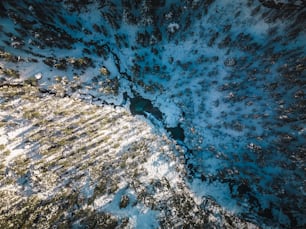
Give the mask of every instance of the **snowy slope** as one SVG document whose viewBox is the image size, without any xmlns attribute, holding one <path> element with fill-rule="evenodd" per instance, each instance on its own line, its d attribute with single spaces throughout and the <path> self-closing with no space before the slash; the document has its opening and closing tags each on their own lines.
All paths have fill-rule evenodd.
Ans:
<svg viewBox="0 0 306 229">
<path fill-rule="evenodd" d="M 0 36 L 2 81 L 18 82 L 27 79 L 36 84 L 35 75 L 41 72 L 42 78 L 38 80 L 38 85 L 60 96 L 69 95 L 95 104 L 109 103 L 132 109 L 133 97 L 146 99 L 139 102 L 139 108 L 158 128 L 173 129 L 171 134 L 186 151 L 185 155 L 186 181 L 196 197 L 210 196 L 223 207 L 246 219 L 265 227 L 302 227 L 305 223 L 305 145 L 306 141 L 305 102 L 305 3 L 301 1 L 217 1 L 68 1 L 49 3 L 37 1 L 0 2 L 1 18 Z"/>
<path fill-rule="evenodd" d="M 184 178 L 186 174 L 183 157 L 184 150 L 140 116 L 134 117 L 123 108 L 106 105 L 92 105 L 75 98 L 61 97 L 40 92 L 36 86 L 13 86 L 0 87 L 1 108 L 0 145 L 1 158 L 0 171 L 0 212 L 0 228 L 24 227 L 29 228 L 56 228 L 60 227 L 73 228 L 153 228 L 163 227 L 170 228 L 192 225 L 192 227 L 214 226 L 231 228 L 244 227 L 258 228 L 253 224 L 240 219 L 207 197 L 199 198 L 193 194 L 186 184 Z"/>
</svg>

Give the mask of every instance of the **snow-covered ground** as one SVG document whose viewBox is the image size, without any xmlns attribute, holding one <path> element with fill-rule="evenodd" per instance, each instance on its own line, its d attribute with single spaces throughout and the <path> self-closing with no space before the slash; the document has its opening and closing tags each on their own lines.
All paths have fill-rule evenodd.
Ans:
<svg viewBox="0 0 306 229">
<path fill-rule="evenodd" d="M 66 97 L 62 98 L 46 93 L 42 93 L 35 87 L 27 85 L 17 87 L 5 86 L 0 88 L 0 95 L 3 100 L 1 104 L 0 150 L 1 154 L 0 175 L 0 193 L 1 197 L 0 206 L 0 228 L 32 227 L 45 227 L 108 228 L 157 228 L 161 226 L 169 228 L 191 225 L 198 227 L 205 225 L 229 227 L 257 227 L 251 223 L 240 219 L 213 201 L 196 197 L 185 183 L 184 150 L 173 141 L 140 116 L 133 116 L 123 108 L 106 105 L 91 105 L 77 99 Z"/>
<path fill-rule="evenodd" d="M 25 80 L 61 97 L 67 96 L 84 100 L 92 104 L 113 104 L 129 110 L 133 97 L 141 97 L 151 102 L 153 106 L 144 106 L 146 117 L 154 123 L 156 129 L 182 127 L 185 141 L 178 143 L 185 149 L 184 164 L 187 174 L 184 181 L 195 198 L 210 197 L 226 209 L 263 227 L 303 227 L 305 223 L 305 145 L 306 141 L 305 126 L 305 19 L 305 4 L 301 1 L 194 1 L 87 1 L 79 2 L 69 1 L 50 3 L 41 0 L 0 3 L 1 16 L 0 37 L 1 56 L 0 63 L 1 82 L 17 83 Z M 160 171 L 151 171 L 153 177 L 166 172 L 170 164 L 163 162 L 159 164 Z M 112 212 L 115 202 L 107 205 L 102 209 Z M 159 213 L 149 212 L 140 221 Z M 162 112 L 163 120 L 159 119 L 156 111 Z M 122 211 L 122 217 L 134 213 Z M 101 204 L 108 200 L 101 198 Z M 22 150 L 15 153 L 23 154 Z"/>
</svg>

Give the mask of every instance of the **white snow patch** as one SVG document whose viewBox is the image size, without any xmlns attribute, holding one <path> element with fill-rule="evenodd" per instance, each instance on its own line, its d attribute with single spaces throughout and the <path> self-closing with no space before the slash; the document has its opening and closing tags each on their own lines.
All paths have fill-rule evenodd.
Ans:
<svg viewBox="0 0 306 229">
<path fill-rule="evenodd" d="M 231 194 L 230 191 L 227 186 L 224 186 L 224 184 L 218 182 L 214 182 L 208 185 L 204 186 L 202 181 L 198 179 L 194 179 L 190 185 L 194 195 L 194 199 L 199 203 L 197 204 L 201 203 L 201 198 L 204 196 L 212 196 L 216 201 L 219 204 L 227 210 L 232 211 L 230 212 L 235 213 L 240 212 L 241 208 L 240 210 L 235 200 L 231 198 Z"/>
<path fill-rule="evenodd" d="M 158 97 L 156 103 L 157 103 L 160 110 L 164 115 L 164 122 L 166 123 L 167 127 L 176 127 L 181 118 L 181 109 L 177 107 L 178 106 L 169 99 L 165 99 L 161 97 Z"/>
<path fill-rule="evenodd" d="M 111 201 L 105 202 L 105 200 L 99 209 L 116 215 L 120 217 L 129 217 L 128 228 L 134 228 L 139 229 L 148 228 L 158 228 L 158 220 L 157 222 L 158 211 L 151 210 L 147 207 L 140 203 L 134 206 L 132 205 L 136 200 L 135 193 L 131 190 L 122 188 L 114 195 Z M 119 208 L 121 198 L 123 194 L 127 195 L 129 198 L 129 204 L 124 208 Z"/>
<path fill-rule="evenodd" d="M 40 80 L 42 77 L 42 73 L 40 72 L 34 75 L 34 77 L 38 80 Z"/>
<path fill-rule="evenodd" d="M 173 33 L 174 33 L 179 30 L 180 27 L 179 24 L 173 22 L 169 24 L 167 28 L 168 32 Z"/>
<path fill-rule="evenodd" d="M 99 198 L 95 199 L 94 203 L 94 207 L 97 208 L 103 207 L 104 206 L 109 203 L 113 200 L 113 196 L 105 195 L 103 196 L 102 196 Z"/>
</svg>

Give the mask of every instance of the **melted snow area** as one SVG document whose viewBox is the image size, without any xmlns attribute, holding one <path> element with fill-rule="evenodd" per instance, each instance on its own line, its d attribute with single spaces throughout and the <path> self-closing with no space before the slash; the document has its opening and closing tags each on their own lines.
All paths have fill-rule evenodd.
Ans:
<svg viewBox="0 0 306 229">
<path fill-rule="evenodd" d="M 306 224 L 305 212 L 306 196 L 305 169 L 306 147 L 306 107 L 305 103 L 306 83 L 306 5 L 305 1 L 265 0 L 180 0 L 135 1 L 119 0 L 71 0 L 57 1 L 29 0 L 11 1 L 0 1 L 0 219 L 0 228 L 50 228 L 56 227 L 88 228 L 304 228 Z"/>
</svg>

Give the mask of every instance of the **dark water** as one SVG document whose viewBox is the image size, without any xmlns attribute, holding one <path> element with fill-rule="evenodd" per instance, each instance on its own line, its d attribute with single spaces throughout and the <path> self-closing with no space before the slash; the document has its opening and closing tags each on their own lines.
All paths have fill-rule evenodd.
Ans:
<svg viewBox="0 0 306 229">
<path fill-rule="evenodd" d="M 183 142 L 185 138 L 184 130 L 179 124 L 179 126 L 172 128 L 166 128 L 167 131 L 170 132 L 171 135 L 173 139 L 178 140 Z"/>
<path fill-rule="evenodd" d="M 162 121 L 163 115 L 162 117 L 162 112 L 157 108 L 153 106 L 151 101 L 140 96 L 137 96 L 133 98 L 130 98 L 130 110 L 133 115 L 142 115 L 146 117 L 147 117 L 147 113 L 148 113 L 154 116 L 157 120 Z M 184 133 L 184 129 L 179 125 L 177 126 L 172 128 L 166 127 L 165 128 L 170 134 L 173 139 L 178 140 L 182 142 L 184 142 L 185 137 Z"/>
<path fill-rule="evenodd" d="M 149 113 L 152 115 L 157 119 L 160 121 L 162 120 L 162 112 L 157 108 L 153 106 L 151 101 L 140 96 L 137 96 L 133 98 L 130 98 L 130 110 L 133 115 L 144 115 L 146 118 L 147 114 L 145 113 Z"/>
</svg>

